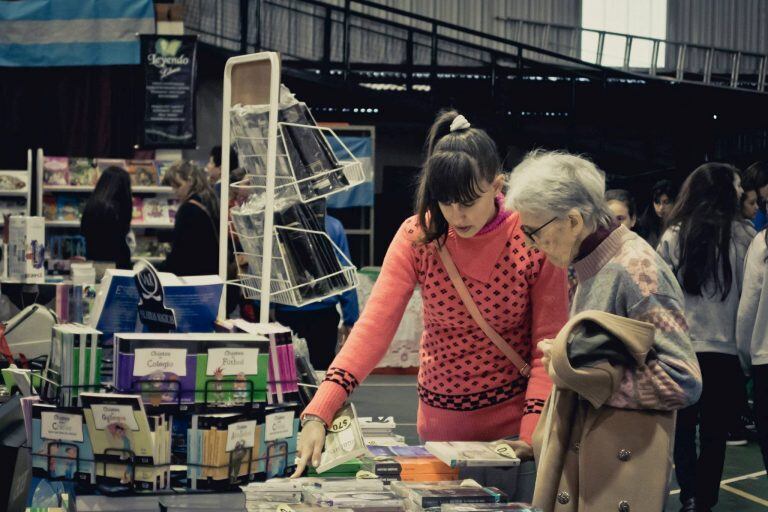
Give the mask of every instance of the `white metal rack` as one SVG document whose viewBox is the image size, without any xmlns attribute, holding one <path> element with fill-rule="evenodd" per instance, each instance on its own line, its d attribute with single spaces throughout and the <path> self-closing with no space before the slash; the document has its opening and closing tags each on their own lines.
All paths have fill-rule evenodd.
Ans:
<svg viewBox="0 0 768 512">
<path fill-rule="evenodd" d="M 233 189 L 243 192 L 260 192 L 264 198 L 264 207 L 255 213 L 241 213 L 256 229 L 255 236 L 240 236 L 245 252 L 236 254 L 247 260 L 249 270 L 241 273 L 237 280 L 227 280 L 227 236 L 220 236 L 220 276 L 227 284 L 241 287 L 246 297 L 260 300 L 260 322 L 268 322 L 270 301 L 299 306 L 319 301 L 357 287 L 356 269 L 345 256 L 339 263 L 339 271 L 331 274 L 297 283 L 289 277 L 287 257 L 279 241 L 280 236 L 291 231 L 300 231 L 308 235 L 327 238 L 336 255 L 341 253 L 326 233 L 274 225 L 276 192 L 293 188 L 297 199 L 305 203 L 331 195 L 326 193 L 308 195 L 301 188 L 301 183 L 320 178 L 325 174 L 342 172 L 350 185 L 333 190 L 337 192 L 363 182 L 364 174 L 360 164 L 347 149 L 350 158 L 341 162 L 341 167 L 304 179 L 298 179 L 285 145 L 283 128 L 294 124 L 278 122 L 278 115 L 281 73 L 279 55 L 274 52 L 263 52 L 228 59 L 224 74 L 222 129 L 222 148 L 228 148 L 232 145 L 231 112 L 234 104 L 267 106 L 267 126 L 266 141 L 260 140 L 258 146 L 266 151 L 243 155 L 247 171 L 255 170 L 254 165 L 247 162 L 248 158 L 259 159 L 258 172 L 250 172 L 245 179 L 231 185 Z M 222 186 L 221 197 L 220 234 L 227 233 L 230 227 L 229 186 Z M 313 295 L 305 299 L 303 291 L 308 287 L 322 287 L 324 279 L 330 281 L 339 278 L 344 279 L 348 286 L 332 289 L 329 293 Z M 228 184 L 230 170 L 229 151 L 222 151 L 222 184 Z M 284 159 L 290 172 L 277 177 L 278 158 Z M 329 128 L 295 125 L 308 129 L 313 129 L 336 136 Z M 222 300 L 219 316 L 225 318 L 225 306 Z"/>
<path fill-rule="evenodd" d="M 32 186 L 33 182 L 32 175 L 32 149 L 27 149 L 27 168 L 19 170 L 0 170 L 0 179 L 6 180 L 9 184 L 9 188 L 0 188 L 0 199 L 11 199 L 14 203 L 19 201 L 15 198 L 21 198 L 25 199 L 25 209 L 22 213 L 27 216 L 31 215 L 31 208 Z M 10 188 L 13 183 L 20 184 L 24 185 L 16 188 Z M 4 222 L 2 215 L 0 215 L 0 227 Z"/>
</svg>

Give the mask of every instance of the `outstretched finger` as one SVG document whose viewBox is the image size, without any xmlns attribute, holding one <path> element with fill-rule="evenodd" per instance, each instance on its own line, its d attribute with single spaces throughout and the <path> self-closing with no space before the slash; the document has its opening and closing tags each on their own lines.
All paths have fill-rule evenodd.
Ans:
<svg viewBox="0 0 768 512">
<path fill-rule="evenodd" d="M 306 468 L 309 457 L 307 453 L 306 455 L 299 455 L 297 462 L 297 466 L 295 472 L 291 475 L 290 479 L 301 477 L 304 472 Z"/>
</svg>

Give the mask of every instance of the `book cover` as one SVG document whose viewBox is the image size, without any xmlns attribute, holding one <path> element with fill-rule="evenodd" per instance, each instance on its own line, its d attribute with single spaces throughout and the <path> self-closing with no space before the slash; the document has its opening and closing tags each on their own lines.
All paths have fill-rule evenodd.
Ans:
<svg viewBox="0 0 768 512">
<path fill-rule="evenodd" d="M 198 343 L 184 334 L 121 333 L 115 335 L 114 343 L 115 379 L 115 387 L 120 391 L 140 394 L 145 404 L 152 405 L 193 403 L 195 394 Z"/>
<path fill-rule="evenodd" d="M 520 465 L 520 460 L 510 446 L 504 443 L 478 442 L 427 442 L 424 448 L 451 467 L 507 467 Z"/>
<path fill-rule="evenodd" d="M 8 278 L 29 282 L 43 283 L 45 275 L 44 263 L 45 255 L 45 219 L 42 217 L 10 216 L 8 231 L 7 272 Z"/>
<path fill-rule="evenodd" d="M 267 378 L 269 362 L 269 342 L 265 337 L 251 334 L 223 334 L 193 335 L 189 337 L 195 337 L 203 346 L 197 357 L 197 393 L 196 402 L 214 406 L 228 406 L 258 402 L 266 402 Z"/>
<path fill-rule="evenodd" d="M 63 408 L 40 403 L 32 405 L 32 435 L 31 439 L 33 475 L 54 480 L 77 480 L 86 484 L 95 482 L 94 457 L 88 432 L 85 426 L 83 410 L 79 408 Z"/>
<path fill-rule="evenodd" d="M 143 206 L 144 222 L 149 223 L 169 224 L 171 222 L 169 212 L 168 200 L 164 198 L 149 197 L 144 199 Z"/>
<path fill-rule="evenodd" d="M 212 332 L 222 294 L 223 283 L 219 276 L 190 276 L 181 278 L 169 273 L 159 272 L 159 276 L 164 290 L 166 306 L 175 311 L 178 332 L 192 332 L 201 333 Z M 134 272 L 129 270 L 108 269 L 100 285 L 91 315 L 90 323 L 103 333 L 103 339 L 107 342 L 118 332 L 140 332 L 143 328 L 138 319 L 137 307 L 139 296 L 134 280 Z"/>
<path fill-rule="evenodd" d="M 141 488 L 141 482 L 155 481 L 156 473 L 149 467 L 162 462 L 158 456 L 155 442 L 156 436 L 151 427 L 139 396 L 132 395 L 84 393 L 80 396 L 83 406 L 83 411 L 96 463 L 97 481 L 118 485 L 133 485 Z"/>
<path fill-rule="evenodd" d="M 86 158 L 69 158 L 69 185 L 74 186 L 94 186 L 98 180 L 99 174 L 98 168 L 94 160 Z"/>
<path fill-rule="evenodd" d="M 56 196 L 57 212 L 56 219 L 66 221 L 79 221 L 82 215 L 82 209 L 84 208 L 85 200 L 74 195 L 63 194 Z"/>
<path fill-rule="evenodd" d="M 43 215 L 46 220 L 57 220 L 57 208 L 56 197 L 52 195 L 43 195 Z"/>
<path fill-rule="evenodd" d="M 321 455 L 320 463 L 316 469 L 318 474 L 322 474 L 346 462 L 368 453 L 363 440 L 354 405 L 350 403 L 343 407 L 337 412 L 331 425 L 326 435 L 325 447 Z"/>
<path fill-rule="evenodd" d="M 0 198 L 0 226 L 4 225 L 4 215 L 27 215 L 27 203 L 25 198 L 21 197 L 14 197 L 10 198 Z"/>
<path fill-rule="evenodd" d="M 444 504 L 479 503 L 503 503 L 508 501 L 506 494 L 494 487 L 468 486 L 461 484 L 435 483 L 433 484 L 415 484 L 410 486 L 408 497 L 411 501 L 423 508 L 439 507 Z"/>
<path fill-rule="evenodd" d="M 173 165 L 174 161 L 172 160 L 155 160 L 155 166 L 157 170 L 158 176 L 158 182 L 162 185 L 166 173 L 169 168 Z"/>
<path fill-rule="evenodd" d="M 100 158 L 96 159 L 96 163 L 99 175 L 101 175 L 107 168 L 112 167 L 117 167 L 122 169 L 127 170 L 127 164 L 126 160 L 122 159 L 116 159 Z"/>
<path fill-rule="evenodd" d="M 132 223 L 140 223 L 144 222 L 144 200 L 140 197 L 134 196 L 132 199 L 133 203 L 132 208 Z"/>
<path fill-rule="evenodd" d="M 133 186 L 159 186 L 158 173 L 153 160 L 127 160 L 127 170 L 131 178 L 131 182 Z"/>
<path fill-rule="evenodd" d="M 178 211 L 179 204 L 177 200 L 173 199 L 168 199 L 168 212 L 169 222 L 175 223 L 175 219 Z"/>
<path fill-rule="evenodd" d="M 261 471 L 260 462 L 266 454 L 261 451 L 260 440 L 263 436 L 264 422 L 263 412 L 254 411 L 247 414 L 213 414 L 193 416 L 189 439 L 194 460 L 201 461 L 201 467 L 191 469 L 192 475 L 190 486 L 199 489 L 232 485 L 251 480 Z"/>
<path fill-rule="evenodd" d="M 60 186 L 64 186 L 69 185 L 69 159 L 66 157 L 55 157 L 45 156 L 43 163 L 43 181 L 45 185 Z"/>
<path fill-rule="evenodd" d="M 259 451 L 265 455 L 265 459 L 259 462 L 259 472 L 266 472 L 266 479 L 285 477 L 290 476 L 295 470 L 296 466 L 295 461 L 297 454 L 297 442 L 300 429 L 300 417 L 301 407 L 298 403 L 268 406 L 265 411 L 265 420 L 260 441 L 261 447 Z"/>
<path fill-rule="evenodd" d="M 0 192 L 22 192 L 27 191 L 29 187 L 28 178 L 29 174 L 25 171 L 0 171 Z"/>
<path fill-rule="evenodd" d="M 277 323 L 265 324 L 260 324 L 248 322 L 242 319 L 232 319 L 231 322 L 233 330 L 237 332 L 245 332 L 267 336 L 269 340 L 270 352 L 268 378 L 269 393 L 268 398 L 268 403 L 281 403 L 299 401 L 298 376 L 295 363 L 296 357 L 293 342 L 292 333 L 290 329 Z"/>
</svg>

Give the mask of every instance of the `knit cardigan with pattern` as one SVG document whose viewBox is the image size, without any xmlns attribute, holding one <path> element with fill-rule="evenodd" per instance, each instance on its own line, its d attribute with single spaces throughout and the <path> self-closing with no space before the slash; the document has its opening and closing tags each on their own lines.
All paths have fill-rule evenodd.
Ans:
<svg viewBox="0 0 768 512">
<path fill-rule="evenodd" d="M 676 410 L 696 403 L 701 393 L 702 385 L 701 374 L 689 333 L 689 328 L 686 318 L 683 293 L 671 269 L 646 241 L 622 225 L 613 231 L 589 254 L 573 264 L 579 282 L 572 303 L 572 314 L 593 310 L 601 311 L 652 324 L 655 328 L 652 355 L 646 365 L 624 369 L 620 388 L 605 404 L 612 407 L 624 409 Z"/>
<path fill-rule="evenodd" d="M 529 442 L 552 384 L 541 364 L 541 352 L 535 347 L 539 340 L 554 338 L 567 320 L 567 282 L 565 272 L 549 264 L 542 253 L 526 245 L 517 213 L 504 212 L 475 237 L 462 238 L 449 231 L 446 245 L 467 287 L 485 319 L 532 367 L 530 379 L 521 376 L 518 370 L 483 333 L 464 306 L 432 244 L 418 243 L 422 233 L 414 216 L 402 224 L 388 250 L 381 271 L 362 314 L 345 345 L 334 361 L 316 395 L 303 413 L 318 416 L 329 424 L 335 412 L 384 356 L 398 326 L 414 287 L 420 285 L 423 302 L 424 329 L 421 341 L 418 383 L 419 405 L 416 428 L 423 441 L 493 440 L 517 435 Z"/>
</svg>

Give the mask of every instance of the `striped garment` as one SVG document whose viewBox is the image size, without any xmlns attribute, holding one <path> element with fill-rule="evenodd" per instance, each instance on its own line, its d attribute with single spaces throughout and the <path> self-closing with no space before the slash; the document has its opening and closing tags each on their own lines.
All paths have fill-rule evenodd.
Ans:
<svg viewBox="0 0 768 512">
<path fill-rule="evenodd" d="M 579 283 L 573 298 L 571 315 L 588 310 L 598 310 L 653 324 L 656 328 L 653 350 L 655 357 L 645 367 L 626 369 L 619 389 L 606 405 L 627 409 L 675 410 L 695 403 L 699 398 L 702 386 L 701 375 L 689 335 L 689 331 L 685 316 L 683 294 L 677 280 L 669 267 L 646 241 L 621 225 L 609 235 L 587 256 L 573 264 Z"/>
</svg>

